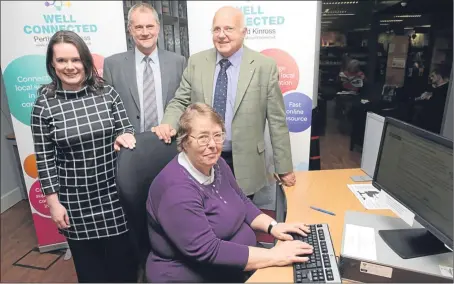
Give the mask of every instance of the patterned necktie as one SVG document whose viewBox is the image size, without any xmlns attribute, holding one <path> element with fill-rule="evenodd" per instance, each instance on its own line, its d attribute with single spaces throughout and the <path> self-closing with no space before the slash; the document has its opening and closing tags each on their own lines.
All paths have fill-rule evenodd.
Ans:
<svg viewBox="0 0 454 284">
<path fill-rule="evenodd" d="M 227 59 L 222 59 L 219 63 L 221 67 L 217 78 L 214 96 L 213 107 L 217 113 L 221 116 L 224 121 L 225 119 L 225 115 L 227 98 L 228 80 L 227 74 L 226 70 L 231 66 L 231 62 Z"/>
<path fill-rule="evenodd" d="M 151 131 L 151 127 L 158 125 L 158 114 L 157 107 L 155 86 L 154 77 L 152 69 L 150 65 L 151 58 L 147 56 L 143 59 L 145 62 L 145 66 L 143 76 L 143 99 L 144 121 L 144 127 L 143 131 Z"/>
</svg>

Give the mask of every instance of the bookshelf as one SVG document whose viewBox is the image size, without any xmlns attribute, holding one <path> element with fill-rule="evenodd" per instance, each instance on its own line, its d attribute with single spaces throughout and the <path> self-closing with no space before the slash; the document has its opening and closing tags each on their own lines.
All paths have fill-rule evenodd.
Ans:
<svg viewBox="0 0 454 284">
<path fill-rule="evenodd" d="M 127 16 L 130 8 L 137 3 L 147 3 L 152 5 L 155 9 L 157 11 L 160 22 L 160 31 L 157 43 L 158 47 L 181 55 L 187 58 L 189 57 L 189 48 L 188 33 L 186 1 L 133 1 L 128 0 L 123 1 L 126 36 L 128 50 L 134 49 L 134 42 L 127 28 L 128 22 Z"/>
<path fill-rule="evenodd" d="M 453 62 L 453 41 L 452 30 L 450 31 L 435 31 L 435 41 L 433 47 L 431 62 L 431 66 L 430 71 L 433 71 L 435 68 L 452 66 Z"/>
</svg>

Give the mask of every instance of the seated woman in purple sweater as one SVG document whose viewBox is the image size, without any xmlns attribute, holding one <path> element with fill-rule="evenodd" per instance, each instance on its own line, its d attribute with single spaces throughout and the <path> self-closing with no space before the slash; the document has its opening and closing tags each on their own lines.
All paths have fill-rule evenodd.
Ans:
<svg viewBox="0 0 454 284">
<path fill-rule="evenodd" d="M 149 234 L 152 249 L 147 260 L 146 273 L 149 282 L 243 282 L 247 273 L 263 267 L 289 265 L 295 262 L 308 261 L 302 254 L 312 254 L 312 246 L 295 240 L 287 233 L 292 232 L 304 235 L 310 230 L 303 224 L 277 223 L 267 215 L 262 213 L 242 192 L 226 162 L 220 156 L 225 135 L 224 125 L 219 115 L 209 105 L 198 103 L 189 106 L 181 117 L 177 142 L 180 153 L 165 167 L 155 179 L 150 188 L 147 203 Z M 254 230 L 267 231 L 271 223 L 271 233 L 275 238 L 285 241 L 271 249 L 257 248 Z"/>
</svg>

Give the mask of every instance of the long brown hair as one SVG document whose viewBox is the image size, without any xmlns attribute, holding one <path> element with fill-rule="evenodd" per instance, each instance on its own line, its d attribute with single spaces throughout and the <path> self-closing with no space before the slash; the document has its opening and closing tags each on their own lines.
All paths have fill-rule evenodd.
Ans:
<svg viewBox="0 0 454 284">
<path fill-rule="evenodd" d="M 47 72 L 53 82 L 41 86 L 37 93 L 40 94 L 45 87 L 48 94 L 54 93 L 54 91 L 63 88 L 61 83 L 52 64 L 54 53 L 53 45 L 60 43 L 68 43 L 74 45 L 78 51 L 82 63 L 84 67 L 85 77 L 83 84 L 88 87 L 90 91 L 100 94 L 104 86 L 104 80 L 100 77 L 94 64 L 93 58 L 88 47 L 84 41 L 77 33 L 66 30 L 62 30 L 55 33 L 51 38 L 48 45 L 46 55 L 46 66 Z"/>
</svg>

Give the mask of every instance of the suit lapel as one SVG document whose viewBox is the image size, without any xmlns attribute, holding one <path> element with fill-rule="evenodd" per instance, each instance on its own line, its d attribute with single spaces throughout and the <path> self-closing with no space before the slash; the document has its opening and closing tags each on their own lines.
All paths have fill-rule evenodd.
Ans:
<svg viewBox="0 0 454 284">
<path fill-rule="evenodd" d="M 211 49 L 213 50 L 207 54 L 206 59 L 205 65 L 202 70 L 202 74 L 203 92 L 206 105 L 207 104 L 211 106 L 212 104 L 214 77 L 215 70 L 216 64 L 216 53 L 215 49 Z"/>
<path fill-rule="evenodd" d="M 140 104 L 138 91 L 137 82 L 135 59 L 134 51 L 131 51 L 126 54 L 125 59 L 124 75 L 126 79 L 126 81 L 129 85 L 129 89 L 132 97 L 136 105 L 138 110 L 140 110 Z"/>
<path fill-rule="evenodd" d="M 233 115 L 235 115 L 243 98 L 255 71 L 255 67 L 253 64 L 254 60 L 251 56 L 248 48 L 244 47 L 244 51 L 242 61 L 240 67 L 240 72 L 238 82 L 237 91 L 236 95 Z"/>
<path fill-rule="evenodd" d="M 167 100 L 168 96 L 168 88 L 170 81 L 170 77 L 166 74 L 171 74 L 172 72 L 170 62 L 167 60 L 168 58 L 164 50 L 158 49 L 158 55 L 160 68 L 161 76 L 162 100 L 164 106 L 164 110 L 168 102 Z"/>
</svg>

